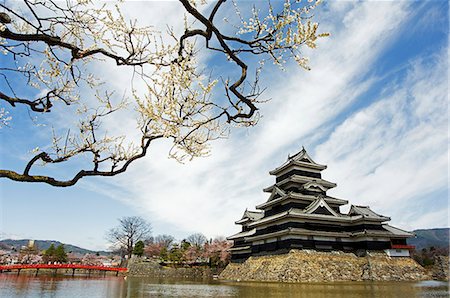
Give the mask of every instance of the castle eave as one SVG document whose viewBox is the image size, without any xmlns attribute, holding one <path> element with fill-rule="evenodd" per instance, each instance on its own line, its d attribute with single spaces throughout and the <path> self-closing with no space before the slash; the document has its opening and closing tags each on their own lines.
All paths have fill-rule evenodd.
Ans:
<svg viewBox="0 0 450 298">
<path fill-rule="evenodd" d="M 255 227 L 254 229 L 247 231 L 238 233 L 231 236 L 227 237 L 227 240 L 232 240 L 241 238 L 255 234 L 256 230 Z"/>
<path fill-rule="evenodd" d="M 244 251 L 250 251 L 251 246 L 244 246 L 242 247 L 233 247 L 229 249 L 230 252 L 237 253 L 244 253 Z"/>
<path fill-rule="evenodd" d="M 311 236 L 337 237 L 343 238 L 347 238 L 351 237 L 351 233 L 347 232 L 333 232 L 321 231 L 311 230 L 299 228 L 288 228 L 283 230 L 256 236 L 246 237 L 245 240 L 248 241 L 255 241 L 287 235 Z"/>
<path fill-rule="evenodd" d="M 305 176 L 301 176 L 295 174 L 279 182 L 264 189 L 262 190 L 265 192 L 272 192 L 273 188 L 276 186 L 280 187 L 281 186 L 287 183 L 291 182 L 305 184 L 303 183 L 314 182 L 318 184 L 319 184 L 327 189 L 327 190 L 333 188 L 337 186 L 337 184 L 320 178 L 314 178 Z"/>
<path fill-rule="evenodd" d="M 303 168 L 308 168 L 315 169 L 321 171 L 326 169 L 327 167 L 326 165 L 314 164 L 298 161 L 289 161 L 287 162 L 281 166 L 269 172 L 270 175 L 276 175 L 288 168 L 293 166 L 297 166 Z"/>
<path fill-rule="evenodd" d="M 414 233 L 409 232 L 392 226 L 387 224 L 382 225 L 383 228 L 390 232 L 397 237 L 406 238 L 414 237 L 415 236 Z"/>
</svg>

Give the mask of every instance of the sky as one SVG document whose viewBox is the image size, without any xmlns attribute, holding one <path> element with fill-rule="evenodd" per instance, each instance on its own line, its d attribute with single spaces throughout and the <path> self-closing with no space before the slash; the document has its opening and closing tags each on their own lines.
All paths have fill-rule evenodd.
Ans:
<svg viewBox="0 0 450 298">
<path fill-rule="evenodd" d="M 331 37 L 319 40 L 317 49 L 305 52 L 310 59 L 310 72 L 289 63 L 284 71 L 269 65 L 261 78 L 261 83 L 267 88 L 263 97 L 272 99 L 261 106 L 262 117 L 257 126 L 248 128 L 232 128 L 229 138 L 213 141 L 209 155 L 183 164 L 168 158 L 170 143 L 162 141 L 151 147 L 149 156 L 133 164 L 126 173 L 112 178 L 85 178 L 71 188 L 57 188 L 45 185 L 21 183 L 0 179 L 0 238 L 26 238 L 56 240 L 95 250 L 108 249 L 105 231 L 117 225 L 117 219 L 124 216 L 140 216 L 152 223 L 153 235 L 170 234 L 180 240 L 197 231 L 211 237 L 232 235 L 240 229 L 233 223 L 240 218 L 244 210 L 266 201 L 270 194 L 261 191 L 275 182 L 275 178 L 268 173 L 304 147 L 315 161 L 328 167 L 322 174 L 323 178 L 338 185 L 327 194 L 350 201 L 341 211 L 346 212 L 351 204 L 369 206 L 376 212 L 391 217 L 391 224 L 406 230 L 449 227 L 448 188 L 448 49 L 449 8 L 447 1 L 328 1 L 318 9 L 315 16 L 322 31 L 331 32 Z M 13 118 L 11 125 L 0 129 L 1 145 L 0 168 L 22 168 L 27 156 L 16 148 L 34 148 L 43 136 L 27 134 L 20 117 L 11 111 Z M 126 5 L 126 15 L 159 24 L 168 23 L 178 25 L 183 9 L 177 2 L 135 1 Z M 118 87 L 126 78 L 111 65 L 102 70 Z M 120 118 L 109 123 L 132 133 L 133 126 L 129 118 Z M 207 68 L 227 67 L 207 55 L 201 62 Z"/>
</svg>

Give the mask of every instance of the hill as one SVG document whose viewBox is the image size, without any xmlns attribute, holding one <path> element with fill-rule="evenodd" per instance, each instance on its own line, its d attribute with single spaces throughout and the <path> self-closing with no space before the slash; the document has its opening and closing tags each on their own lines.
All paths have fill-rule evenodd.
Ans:
<svg viewBox="0 0 450 298">
<path fill-rule="evenodd" d="M 450 228 L 437 228 L 435 229 L 419 229 L 413 231 L 417 237 L 408 239 L 408 244 L 416 246 L 416 252 L 424 248 L 434 247 L 437 248 L 439 247 L 444 248 L 449 248 L 449 241 Z"/>
<path fill-rule="evenodd" d="M 101 255 L 108 255 L 112 253 L 105 251 L 94 251 L 82 248 L 74 245 L 68 244 L 62 243 L 58 241 L 50 240 L 35 240 L 35 244 L 36 244 L 39 250 L 45 250 L 49 248 L 52 243 L 53 243 L 55 247 L 61 244 L 63 244 L 66 252 L 71 252 L 75 253 L 84 254 L 89 253 L 94 254 L 98 252 Z M 0 248 L 6 249 L 10 249 L 14 248 L 19 249 L 23 246 L 28 245 L 29 239 L 14 240 L 10 239 L 0 240 Z"/>
</svg>

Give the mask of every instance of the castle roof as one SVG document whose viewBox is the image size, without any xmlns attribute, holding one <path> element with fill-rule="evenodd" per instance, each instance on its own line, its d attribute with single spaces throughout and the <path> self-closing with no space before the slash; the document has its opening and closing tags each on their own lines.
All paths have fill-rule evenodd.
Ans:
<svg viewBox="0 0 450 298">
<path fill-rule="evenodd" d="M 326 165 L 322 165 L 317 163 L 309 156 L 304 147 L 302 147 L 302 149 L 297 153 L 292 156 L 289 155 L 285 163 L 273 170 L 269 172 L 272 175 L 276 175 L 288 167 L 292 165 L 297 165 L 303 167 L 315 169 L 319 170 L 323 170 L 327 168 L 327 166 Z"/>
<path fill-rule="evenodd" d="M 276 186 L 280 187 L 290 182 L 299 183 L 304 183 L 304 187 L 308 188 L 311 186 L 319 187 L 323 188 L 327 190 L 336 187 L 336 184 L 332 182 L 319 178 L 314 178 L 297 175 L 293 175 L 279 182 L 264 189 L 262 190 L 265 192 L 272 192 L 273 188 Z"/>
<path fill-rule="evenodd" d="M 384 224 L 383 227 L 385 229 L 393 234 L 397 236 L 408 237 L 414 237 L 415 235 L 415 234 L 398 228 L 391 226 L 387 224 Z"/>
<path fill-rule="evenodd" d="M 317 200 L 317 195 L 306 195 L 293 192 L 290 191 L 283 196 L 275 198 L 271 195 L 267 201 L 263 203 L 256 206 L 256 208 L 262 210 L 269 207 L 277 204 L 283 201 L 287 201 L 289 200 L 299 202 L 305 202 L 309 203 Z M 337 205 L 339 206 L 348 204 L 348 201 L 326 195 L 322 197 L 328 204 Z"/>
<path fill-rule="evenodd" d="M 248 231 L 240 232 L 226 238 L 229 240 L 238 239 L 238 238 L 247 237 L 252 235 L 255 234 L 256 230 L 255 228 Z"/>
<path fill-rule="evenodd" d="M 332 215 L 337 217 L 341 216 L 341 215 L 335 212 L 327 203 L 321 195 L 320 197 L 313 202 L 307 207 L 305 208 L 304 212 L 308 214 L 312 214 L 316 212 L 319 208 L 322 210 L 324 210 L 325 214 L 328 213 L 328 215 Z"/>
<path fill-rule="evenodd" d="M 250 211 L 246 209 L 241 219 L 235 222 L 237 224 L 243 224 L 248 222 L 252 222 L 261 219 L 264 215 L 265 214 L 261 211 Z"/>
<path fill-rule="evenodd" d="M 364 206 L 352 205 L 348 213 L 349 216 L 356 215 L 360 215 L 364 217 L 362 218 L 377 219 L 381 221 L 389 221 L 390 219 L 391 218 L 378 214 L 371 210 L 368 206 Z"/>
</svg>

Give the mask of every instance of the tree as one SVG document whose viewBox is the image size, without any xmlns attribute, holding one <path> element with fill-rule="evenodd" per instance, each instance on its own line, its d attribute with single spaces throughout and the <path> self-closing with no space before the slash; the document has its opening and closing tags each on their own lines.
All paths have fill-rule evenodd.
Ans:
<svg viewBox="0 0 450 298">
<path fill-rule="evenodd" d="M 186 238 L 186 241 L 190 243 L 191 245 L 197 247 L 195 248 L 200 249 L 207 241 L 207 239 L 203 234 L 199 233 L 194 233 Z"/>
<path fill-rule="evenodd" d="M 81 178 L 91 176 L 113 176 L 125 172 L 132 163 L 148 154 L 150 145 L 158 140 L 169 139 L 173 144 L 168 156 L 181 160 L 207 155 L 209 141 L 227 136 L 231 125 L 254 126 L 259 120 L 258 106 L 267 99 L 261 99 L 260 74 L 265 61 L 271 61 L 281 67 L 288 61 L 294 61 L 307 70 L 307 58 L 300 52 L 303 47 L 315 48 L 317 39 L 328 34 L 318 34 L 318 24 L 312 21 L 312 11 L 321 0 L 303 2 L 291 0 L 274 4 L 258 2 L 252 7 L 244 2 L 220 0 L 208 5 L 202 0 L 178 0 L 185 12 L 184 30 L 169 29 L 177 24 L 168 24 L 166 32 L 150 26 L 139 26 L 137 20 L 128 19 L 121 11 L 122 2 L 100 4 L 91 0 L 53 1 L 22 0 L 24 2 L 10 1 L 0 4 L 0 50 L 4 55 L 0 72 L 0 101 L 4 107 L 0 107 L 0 127 L 8 125 L 23 113 L 32 115 L 32 123 L 40 122 L 27 132 L 31 136 L 36 130 L 41 135 L 48 135 L 49 146 L 36 147 L 22 171 L 0 168 L 0 177 L 22 182 L 46 183 L 55 186 L 63 187 L 75 185 Z M 115 63 L 121 72 L 130 71 L 130 85 L 127 92 L 113 89 L 110 83 L 100 80 L 99 69 L 111 62 Z M 136 112 L 135 118 L 138 136 L 134 140 L 104 124 L 125 109 Z M 230 73 L 222 74 L 213 70 L 207 73 L 197 60 L 207 54 L 227 65 Z M 78 167 L 70 178 L 60 178 L 62 165 L 73 160 Z M 48 115 L 54 112 L 61 114 L 64 119 L 76 119 L 66 125 Z M 55 165 L 44 169 L 35 167 L 37 163 Z M 223 20 L 230 10 L 237 12 L 233 17 Z M 27 152 L 33 148 L 20 148 Z"/>
<path fill-rule="evenodd" d="M 65 251 L 64 245 L 62 244 L 61 244 L 55 249 L 54 254 L 54 258 L 56 262 L 58 262 L 62 263 L 67 262 L 67 255 Z"/>
<path fill-rule="evenodd" d="M 201 258 L 203 253 L 202 249 L 201 249 L 196 246 L 189 246 L 184 252 L 184 259 L 189 263 L 193 263 L 197 262 L 199 258 Z"/>
<path fill-rule="evenodd" d="M 169 259 L 169 252 L 167 248 L 163 247 L 162 248 L 160 251 L 159 257 L 163 260 L 166 261 Z"/>
<path fill-rule="evenodd" d="M 130 259 L 132 254 L 134 245 L 139 241 L 144 241 L 148 239 L 151 235 L 151 225 L 147 221 L 140 217 L 134 216 L 132 217 L 124 217 L 119 219 L 119 225 L 116 227 L 109 230 L 107 234 L 107 238 L 114 246 L 124 250 L 125 253 Z"/>
<path fill-rule="evenodd" d="M 167 261 L 168 259 L 168 253 L 175 241 L 174 237 L 170 235 L 162 234 L 163 235 L 158 235 L 155 237 L 150 238 L 146 243 L 144 252 L 146 256 L 151 257 L 157 257 L 163 260 Z"/>
<path fill-rule="evenodd" d="M 141 257 L 144 253 L 144 246 L 145 248 L 144 242 L 140 240 L 141 241 L 138 241 L 135 245 L 133 250 L 133 254 Z"/>
<path fill-rule="evenodd" d="M 161 257 L 161 253 L 163 249 L 165 249 L 163 245 L 161 243 L 157 243 L 151 242 L 146 245 L 145 244 L 144 253 L 147 257 L 153 258 L 156 257 Z M 167 253 L 167 250 L 166 251 Z"/>
<path fill-rule="evenodd" d="M 225 267 L 228 263 L 231 257 L 229 251 L 232 245 L 230 241 L 225 240 L 224 238 L 219 237 L 214 239 L 211 243 L 206 243 L 204 249 L 204 257 L 209 258 L 211 267 Z"/>
<path fill-rule="evenodd" d="M 62 244 L 59 245 L 55 248 L 54 244 L 52 243 L 47 250 L 45 250 L 43 257 L 44 262 L 58 262 L 62 263 L 67 262 L 67 254 L 65 251 L 64 245 Z"/>
<path fill-rule="evenodd" d="M 170 235 L 162 234 L 163 235 L 159 235 L 154 238 L 154 243 L 160 244 L 161 245 L 168 250 L 170 249 L 172 245 L 175 241 L 175 239 L 174 237 Z"/>
<path fill-rule="evenodd" d="M 184 254 L 183 247 L 180 245 L 176 244 L 174 244 L 168 253 L 167 259 L 171 262 L 175 264 L 179 264 L 184 262 Z"/>
<path fill-rule="evenodd" d="M 53 243 L 52 243 L 47 250 L 45 250 L 43 258 L 44 262 L 48 263 L 49 262 L 53 262 L 56 260 L 54 259 L 55 253 L 55 248 Z"/>
<path fill-rule="evenodd" d="M 101 266 L 102 264 L 102 263 L 98 257 L 94 254 L 92 254 L 86 253 L 83 257 L 81 261 L 82 264 L 85 265 Z"/>
</svg>

